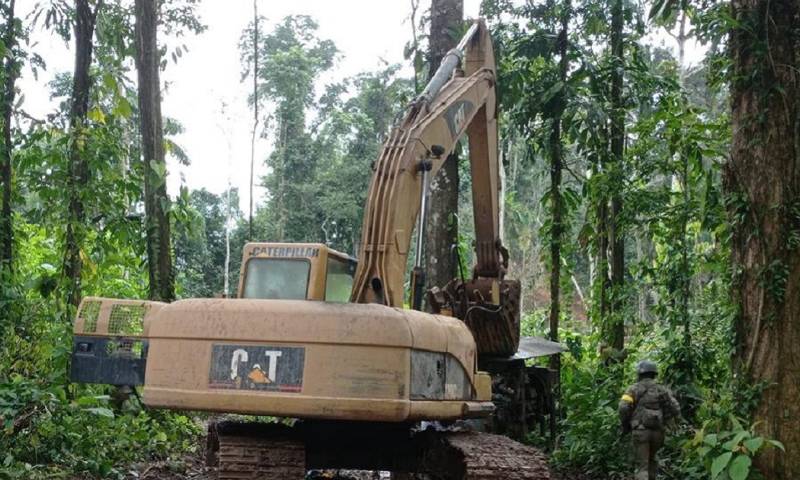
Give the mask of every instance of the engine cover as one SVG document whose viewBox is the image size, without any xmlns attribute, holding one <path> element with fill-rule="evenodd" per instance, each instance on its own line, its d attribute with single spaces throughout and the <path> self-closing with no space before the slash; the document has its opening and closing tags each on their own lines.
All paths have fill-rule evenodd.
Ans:
<svg viewBox="0 0 800 480">
<path fill-rule="evenodd" d="M 378 305 L 333 303 L 299 300 L 197 299 L 147 306 L 141 331 L 146 337 L 143 401 L 150 407 L 306 418 L 379 421 L 453 419 L 491 413 L 490 378 L 476 371 L 476 345 L 468 328 L 459 319 Z M 76 338 L 113 338 L 102 327 L 93 332 L 79 332 L 76 321 Z M 113 361 L 106 354 L 91 359 L 84 354 L 83 365 Z M 102 303 L 101 312 L 112 310 L 115 299 L 86 299 Z M 81 355 L 77 341 L 73 357 Z M 106 325 L 101 315 L 96 324 Z M 72 376 L 80 381 L 80 370 Z"/>
</svg>

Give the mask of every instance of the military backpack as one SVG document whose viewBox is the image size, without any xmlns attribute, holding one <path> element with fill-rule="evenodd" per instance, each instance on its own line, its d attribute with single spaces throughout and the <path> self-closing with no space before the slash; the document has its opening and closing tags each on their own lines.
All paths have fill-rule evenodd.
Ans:
<svg viewBox="0 0 800 480">
<path fill-rule="evenodd" d="M 632 420 L 632 425 L 635 430 L 639 425 L 645 429 L 656 430 L 661 430 L 664 426 L 664 417 L 661 400 L 661 391 L 657 384 L 651 384 L 646 389 L 639 399 L 637 399 Z"/>
</svg>

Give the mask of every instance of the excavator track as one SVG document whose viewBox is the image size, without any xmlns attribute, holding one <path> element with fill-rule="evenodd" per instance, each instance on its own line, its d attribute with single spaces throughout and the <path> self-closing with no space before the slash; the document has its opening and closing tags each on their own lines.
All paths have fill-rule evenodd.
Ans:
<svg viewBox="0 0 800 480">
<path fill-rule="evenodd" d="M 319 431 L 309 424 L 294 426 L 220 422 L 209 429 L 209 463 L 218 465 L 218 480 L 298 480 L 306 478 L 307 469 L 351 469 L 369 471 L 392 471 L 406 474 L 405 478 L 432 480 L 547 480 L 551 478 L 546 458 L 536 449 L 500 435 L 479 432 L 432 429 L 421 431 L 408 430 L 405 436 L 396 436 L 390 432 L 361 437 L 357 441 L 347 440 L 348 429 L 341 429 L 339 439 L 327 437 L 324 442 L 319 442 Z"/>
<path fill-rule="evenodd" d="M 272 439 L 257 439 L 250 437 L 240 437 L 221 435 L 220 439 L 219 462 L 218 476 L 219 480 L 237 480 L 248 479 L 271 480 L 301 480 L 305 478 L 305 452 L 302 443 L 290 440 Z"/>
<path fill-rule="evenodd" d="M 270 425 L 231 423 L 223 423 L 212 426 L 209 430 L 211 441 L 216 445 L 209 445 L 209 463 L 217 463 L 218 480 L 304 480 L 306 475 L 306 456 L 304 444 L 291 429 L 282 425 Z"/>
<path fill-rule="evenodd" d="M 442 480 L 547 480 L 551 478 L 546 458 L 536 449 L 500 435 L 475 432 L 435 432 L 428 441 L 428 447 L 424 453 L 423 468 L 433 479 Z"/>
</svg>

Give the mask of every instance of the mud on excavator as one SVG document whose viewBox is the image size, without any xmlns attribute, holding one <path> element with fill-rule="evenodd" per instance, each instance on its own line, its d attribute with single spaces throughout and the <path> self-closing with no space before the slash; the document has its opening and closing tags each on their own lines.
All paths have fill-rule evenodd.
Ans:
<svg viewBox="0 0 800 480">
<path fill-rule="evenodd" d="M 504 436 L 481 433 L 455 432 L 441 426 L 453 421 L 490 417 L 496 408 L 491 391 L 514 383 L 515 397 L 504 406 L 508 430 L 525 429 L 531 413 L 530 401 L 547 402 L 549 374 L 527 368 L 520 352 L 520 284 L 504 278 L 508 259 L 499 231 L 499 176 L 494 55 L 490 36 L 483 21 L 475 21 L 457 47 L 449 52 L 429 84 L 393 129 L 374 166 L 364 217 L 358 260 L 320 244 L 252 243 L 245 246 L 237 298 L 179 300 L 173 303 L 89 297 L 82 301 L 75 321 L 71 376 L 76 382 L 142 387 L 142 400 L 147 407 L 297 418 L 295 426 L 230 423 L 213 424 L 209 437 L 210 456 L 218 462 L 219 479 L 300 479 L 313 468 L 345 468 L 425 473 L 441 478 L 494 479 L 544 479 L 550 477 L 539 453 Z M 468 135 L 476 238 L 476 263 L 470 279 L 457 279 L 444 286 L 426 290 L 421 266 L 428 184 L 463 135 Z M 411 309 L 404 309 L 406 267 L 415 227 L 419 237 L 415 252 L 416 266 L 411 275 Z M 424 295 L 434 313 L 421 312 Z M 420 429 L 420 422 L 433 422 L 438 428 Z M 540 385 L 535 396 L 525 393 L 534 385 Z"/>
</svg>

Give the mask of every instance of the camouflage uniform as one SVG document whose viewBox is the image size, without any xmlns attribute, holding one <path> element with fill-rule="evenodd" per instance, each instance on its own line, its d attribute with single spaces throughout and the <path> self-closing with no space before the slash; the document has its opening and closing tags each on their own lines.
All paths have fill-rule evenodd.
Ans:
<svg viewBox="0 0 800 480">
<path fill-rule="evenodd" d="M 632 432 L 632 442 L 637 467 L 635 480 L 655 480 L 657 471 L 656 453 L 664 443 L 664 424 L 671 419 L 680 416 L 680 408 L 678 402 L 668 388 L 657 383 L 654 378 L 642 378 L 640 373 L 640 380 L 629 388 L 623 396 L 619 404 L 619 413 L 624 433 Z"/>
</svg>

